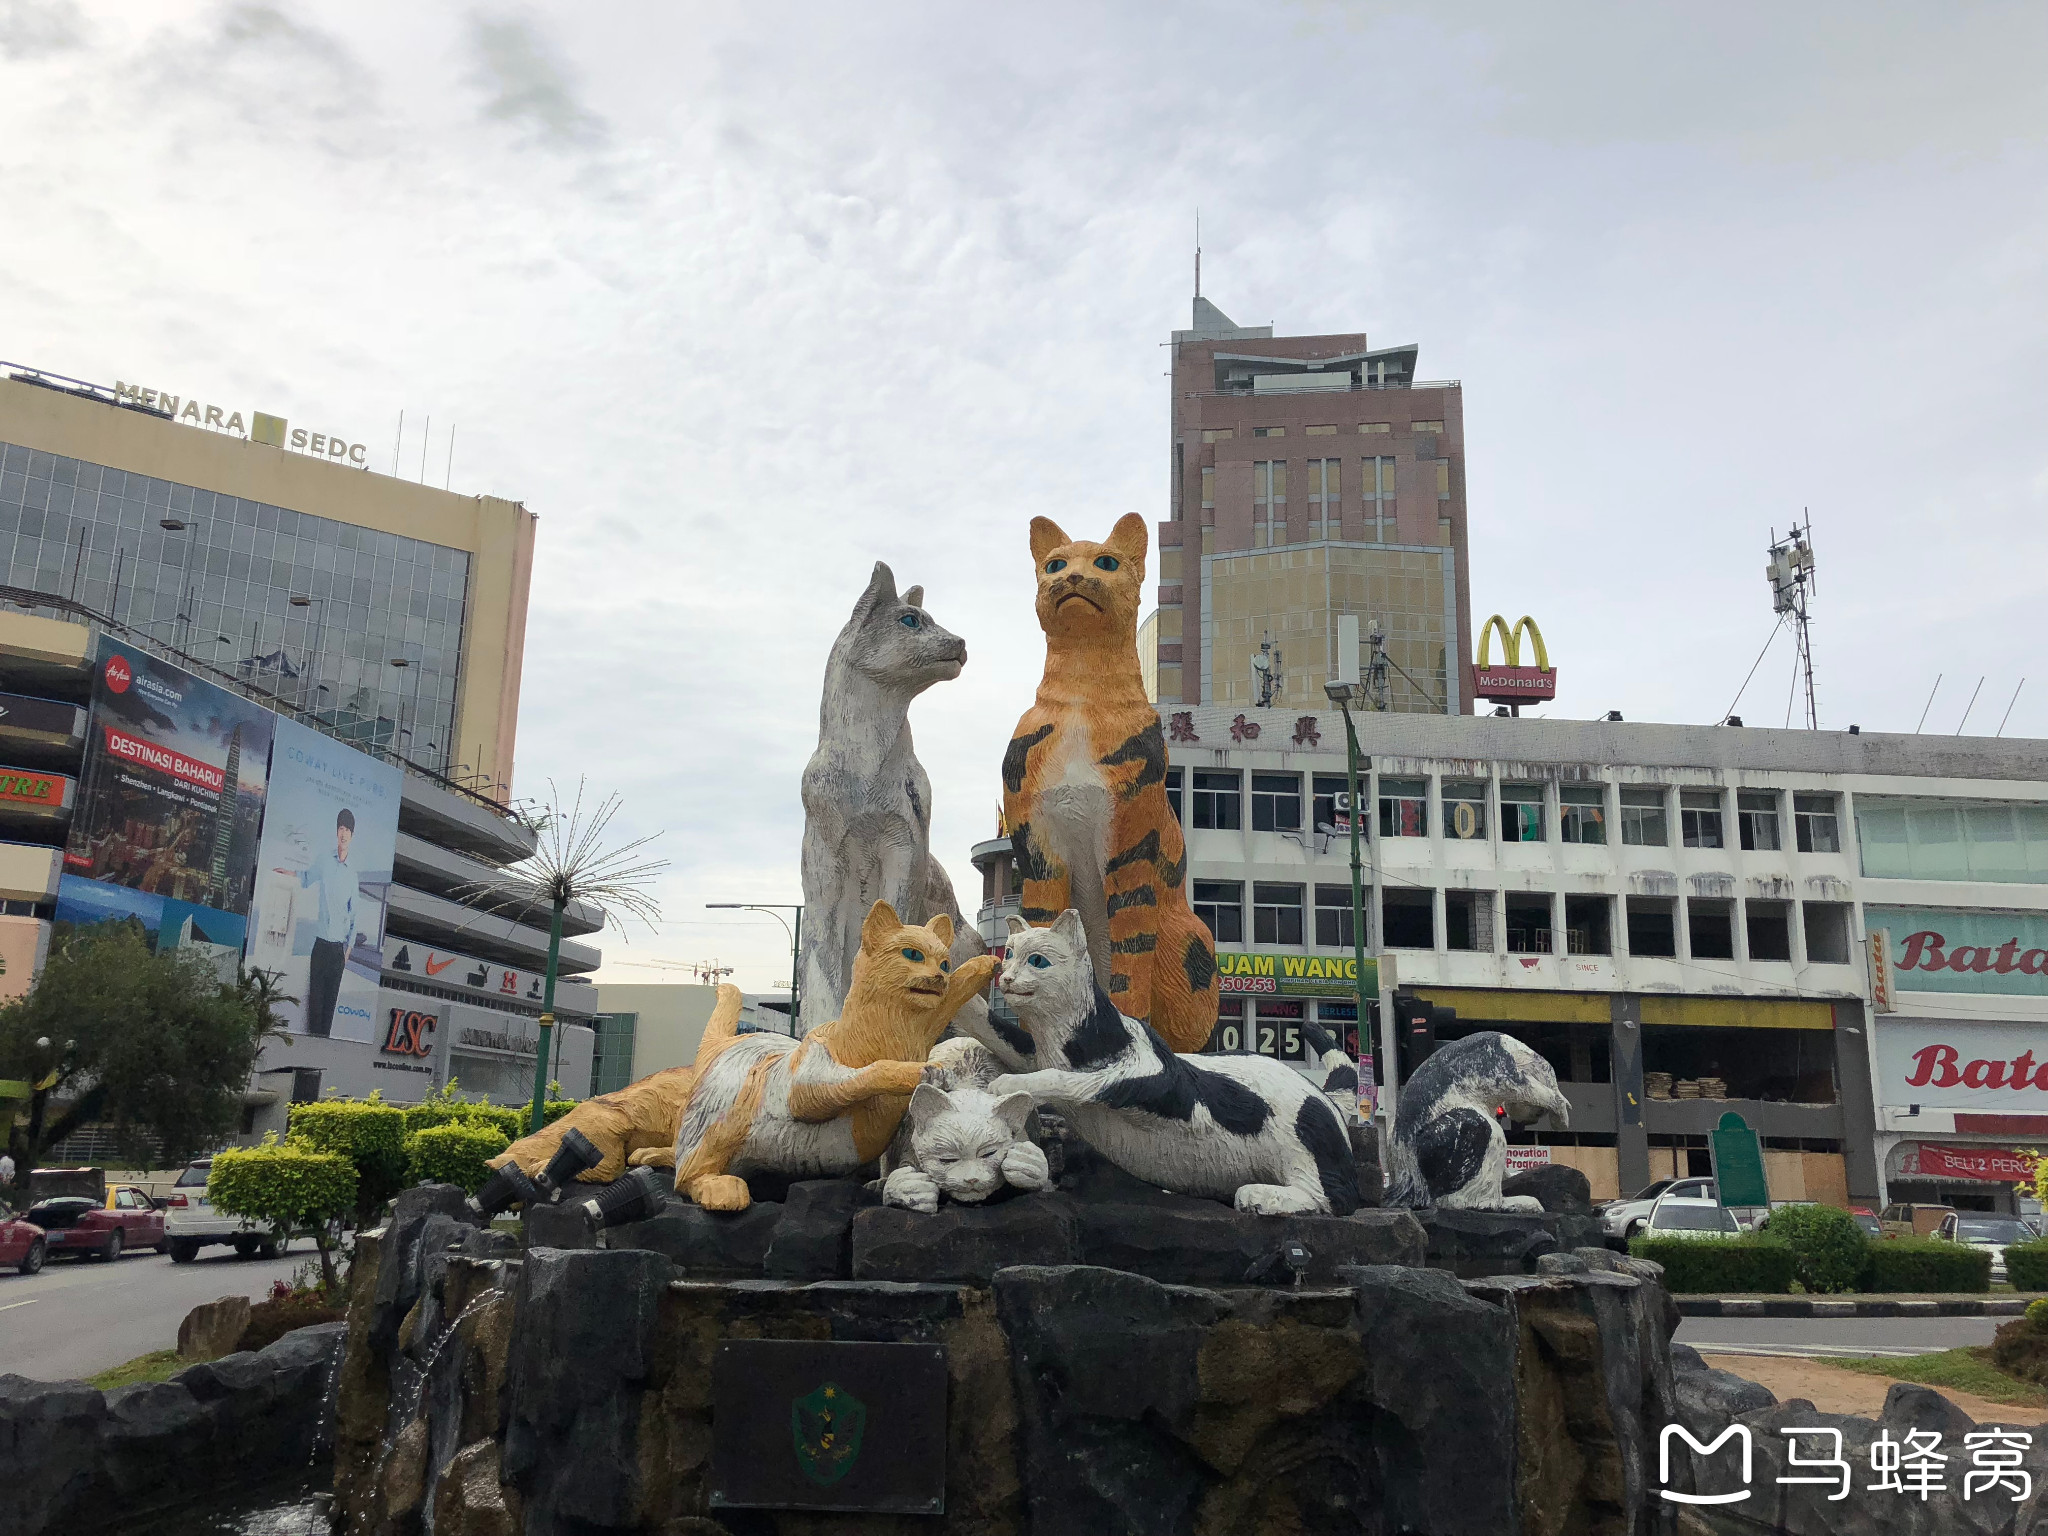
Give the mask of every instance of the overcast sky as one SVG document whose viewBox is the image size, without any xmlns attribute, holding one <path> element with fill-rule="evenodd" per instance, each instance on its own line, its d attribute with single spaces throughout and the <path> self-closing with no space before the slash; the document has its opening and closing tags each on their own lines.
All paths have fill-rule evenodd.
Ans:
<svg viewBox="0 0 2048 1536">
<path fill-rule="evenodd" d="M 823 657 L 878 557 L 970 646 L 967 669 L 912 712 L 936 800 L 934 840 L 972 912 L 971 843 L 993 834 L 1001 750 L 1042 666 L 1025 529 L 1034 513 L 1098 538 L 1122 512 L 1162 515 L 1168 459 L 1164 340 L 1188 321 L 1194 209 L 1202 209 L 1205 293 L 1240 323 L 1421 345 L 1421 376 L 1464 381 L 1475 615 L 1534 613 L 1562 675 L 1557 714 L 1707 723 L 1725 712 L 1773 624 L 1762 568 L 1768 535 L 1811 508 L 1821 575 L 1814 644 L 1823 727 L 1912 731 L 1939 673 L 1926 730 L 1953 732 L 1981 675 L 1971 729 L 1989 734 L 2027 673 L 2005 734 L 2048 737 L 2048 653 L 2040 645 L 2048 536 L 2047 7 L 2032 3 L 972 6 L 906 5 L 533 7 L 69 5 L 0 0 L 0 358 L 258 406 L 392 453 L 405 410 L 404 472 L 441 482 L 452 426 L 454 489 L 517 497 L 540 516 L 516 791 L 587 776 L 671 857 L 661 932 L 606 939 L 610 980 L 675 979 L 647 962 L 724 959 L 750 988 L 787 982 L 782 933 L 769 918 L 703 912 L 707 900 L 799 900 L 800 771 L 813 746 Z M 1791 669 L 1780 639 L 1741 705 L 1751 724 L 1782 723 Z"/>
</svg>

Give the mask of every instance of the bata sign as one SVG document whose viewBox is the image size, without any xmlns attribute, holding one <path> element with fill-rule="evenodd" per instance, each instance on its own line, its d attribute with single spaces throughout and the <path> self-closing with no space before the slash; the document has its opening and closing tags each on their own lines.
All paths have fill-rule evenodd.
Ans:
<svg viewBox="0 0 2048 1536">
<path fill-rule="evenodd" d="M 2010 1113 L 2048 1113 L 2048 1030 L 2033 1024 L 1898 1022 L 1883 1020 L 1877 1025 L 1877 1048 L 1882 1099 L 1884 1105 Z"/>
<path fill-rule="evenodd" d="M 1974 992 L 2041 996 L 2048 993 L 2048 917 L 2031 913 L 1941 911 L 1870 906 L 1865 911 L 1869 928 L 1890 930 L 1895 986 L 1900 991 Z"/>
</svg>

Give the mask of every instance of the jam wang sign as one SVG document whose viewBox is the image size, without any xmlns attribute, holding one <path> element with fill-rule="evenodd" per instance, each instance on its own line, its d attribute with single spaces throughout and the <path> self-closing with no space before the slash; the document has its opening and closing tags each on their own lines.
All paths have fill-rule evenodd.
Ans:
<svg viewBox="0 0 2048 1536">
<path fill-rule="evenodd" d="M 1867 927 L 1891 931 L 1894 976 L 1898 990 L 2048 996 L 2048 915 L 2012 912 L 1964 912 L 1870 906 L 1866 910 Z"/>
</svg>

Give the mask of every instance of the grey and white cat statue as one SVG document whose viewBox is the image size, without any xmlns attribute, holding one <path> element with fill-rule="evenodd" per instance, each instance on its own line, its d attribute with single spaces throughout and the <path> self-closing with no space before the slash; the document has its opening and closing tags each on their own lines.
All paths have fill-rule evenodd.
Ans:
<svg viewBox="0 0 2048 1536">
<path fill-rule="evenodd" d="M 1480 1210 L 1541 1211 L 1541 1203 L 1532 1196 L 1503 1196 L 1506 1138 L 1492 1111 L 1502 1105 L 1514 1120 L 1526 1123 L 1548 1114 L 1560 1128 L 1569 1125 L 1569 1108 L 1547 1060 L 1525 1044 L 1499 1032 L 1482 1032 L 1439 1046 L 1400 1089 L 1389 1163 L 1387 1206 L 1423 1209 L 1433 1206 Z"/>
<path fill-rule="evenodd" d="M 1185 1056 L 1175 1053 L 1148 1024 L 1121 1015 L 1097 982 L 1080 914 L 1069 908 L 1048 928 L 1032 928 L 1013 916 L 999 986 L 1029 1038 L 1031 1069 L 998 1077 L 989 1087 L 997 1095 L 1025 1093 L 1054 1107 L 1104 1157 L 1130 1174 L 1168 1192 L 1225 1200 L 1249 1215 L 1351 1214 L 1358 1205 L 1356 1165 L 1346 1128 L 1329 1099 L 1308 1079 L 1278 1061 L 1256 1056 Z"/>
<path fill-rule="evenodd" d="M 1045 1153 L 1025 1137 L 1025 1126 L 1033 1106 L 1028 1093 L 999 1096 L 969 1081 L 956 1080 L 944 1067 L 927 1066 L 927 1079 L 913 1091 L 906 1116 L 906 1160 L 887 1176 L 882 1191 L 884 1204 L 927 1213 L 936 1212 L 942 1196 L 962 1205 L 983 1202 L 1005 1186 L 1026 1190 L 1044 1189 L 1051 1181 Z"/>
</svg>

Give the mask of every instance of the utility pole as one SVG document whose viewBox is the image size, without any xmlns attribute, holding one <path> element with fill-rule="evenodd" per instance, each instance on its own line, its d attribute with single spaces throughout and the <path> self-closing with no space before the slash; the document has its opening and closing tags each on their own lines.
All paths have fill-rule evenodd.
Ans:
<svg viewBox="0 0 2048 1536">
<path fill-rule="evenodd" d="M 1361 789 L 1361 768 L 1370 764 L 1361 752 L 1350 705 L 1364 696 L 1359 676 L 1359 633 L 1357 616 L 1346 614 L 1337 618 L 1337 679 L 1326 683 L 1326 695 L 1339 706 L 1345 722 L 1348 790 L 1355 993 L 1360 1055 L 1370 1062 L 1373 1041 L 1367 997 L 1365 952 L 1366 922 L 1363 892 L 1362 823 L 1364 804 Z"/>
</svg>

